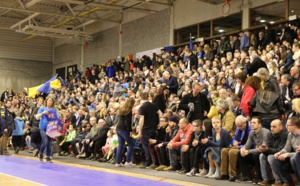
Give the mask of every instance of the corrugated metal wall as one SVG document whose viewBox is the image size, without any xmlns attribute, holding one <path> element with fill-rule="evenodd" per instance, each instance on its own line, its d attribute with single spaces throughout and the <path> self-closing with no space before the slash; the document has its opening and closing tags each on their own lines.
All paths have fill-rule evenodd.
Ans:
<svg viewBox="0 0 300 186">
<path fill-rule="evenodd" d="M 39 85 L 44 82 L 48 80 L 53 75 L 52 71 L 53 67 L 52 58 L 52 42 L 50 38 L 44 37 L 35 37 L 34 39 L 23 42 L 19 41 L 28 36 L 23 34 L 17 33 L 13 31 L 7 30 L 0 30 L 0 94 L 7 88 L 13 88 L 17 92 L 23 91 L 24 87 L 31 87 Z"/>
<path fill-rule="evenodd" d="M 27 41 L 21 42 L 21 38 L 22 39 L 28 36 L 28 35 L 18 33 L 13 31 L 7 30 L 0 30 L 0 58 L 13 59 L 29 60 L 42 61 L 48 61 L 46 62 L 52 61 L 52 41 L 47 37 L 36 37 L 33 39 Z"/>
</svg>

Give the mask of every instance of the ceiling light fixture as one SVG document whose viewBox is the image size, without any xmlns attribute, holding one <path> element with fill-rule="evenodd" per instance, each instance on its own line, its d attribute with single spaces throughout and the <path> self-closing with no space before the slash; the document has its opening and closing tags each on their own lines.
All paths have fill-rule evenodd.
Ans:
<svg viewBox="0 0 300 186">
<path fill-rule="evenodd" d="M 261 23 L 265 23 L 267 21 L 265 20 L 260 20 Z"/>
</svg>

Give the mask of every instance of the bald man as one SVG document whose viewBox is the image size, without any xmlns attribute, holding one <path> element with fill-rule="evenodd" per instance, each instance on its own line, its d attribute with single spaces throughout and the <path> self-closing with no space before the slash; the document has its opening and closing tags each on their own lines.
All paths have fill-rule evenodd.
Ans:
<svg viewBox="0 0 300 186">
<path fill-rule="evenodd" d="M 163 78 L 164 82 L 169 90 L 170 92 L 170 94 L 177 94 L 178 86 L 178 82 L 176 77 L 175 76 L 171 76 L 169 72 L 167 71 L 166 70 L 163 74 Z"/>
<path fill-rule="evenodd" d="M 271 142 L 269 146 L 260 146 L 259 149 L 262 153 L 260 155 L 260 165 L 262 177 L 263 181 L 259 182 L 259 185 L 266 185 L 271 184 L 270 166 L 268 162 L 268 155 L 274 154 L 278 152 L 282 149 L 283 149 L 286 143 L 288 134 L 288 131 L 284 129 L 281 120 L 277 119 L 271 122 L 271 134 L 272 132 Z"/>
<path fill-rule="evenodd" d="M 237 156 L 240 150 L 245 144 L 251 131 L 251 127 L 247 121 L 247 118 L 241 115 L 240 115 L 236 117 L 235 122 L 236 127 L 235 134 L 233 139 L 232 146 L 231 148 L 223 148 L 221 152 L 221 176 L 216 178 L 218 180 L 228 180 L 232 182 L 236 180 L 237 174 L 236 176 L 237 168 L 236 170 L 237 160 Z"/>
</svg>

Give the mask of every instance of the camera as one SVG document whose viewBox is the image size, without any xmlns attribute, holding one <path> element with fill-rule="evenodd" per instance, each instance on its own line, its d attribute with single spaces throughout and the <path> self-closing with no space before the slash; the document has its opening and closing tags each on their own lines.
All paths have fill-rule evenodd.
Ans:
<svg viewBox="0 0 300 186">
<path fill-rule="evenodd" d="M 189 109 L 192 113 L 194 110 L 194 103 L 190 102 L 192 103 L 189 103 Z"/>
</svg>

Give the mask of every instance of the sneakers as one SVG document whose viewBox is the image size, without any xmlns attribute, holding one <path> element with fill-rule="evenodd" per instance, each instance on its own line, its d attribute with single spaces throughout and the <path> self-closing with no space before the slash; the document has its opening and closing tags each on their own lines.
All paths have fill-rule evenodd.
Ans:
<svg viewBox="0 0 300 186">
<path fill-rule="evenodd" d="M 119 164 L 115 164 L 115 167 L 124 167 L 125 165 L 121 163 Z"/>
<path fill-rule="evenodd" d="M 175 167 L 171 166 L 168 167 L 163 170 L 166 171 L 176 171 L 177 169 Z"/>
<path fill-rule="evenodd" d="M 263 180 L 253 179 L 252 181 L 253 185 L 257 185 L 258 183 L 262 181 Z"/>
<path fill-rule="evenodd" d="M 125 162 L 125 166 L 128 167 L 132 167 L 136 165 L 131 162 Z"/>
<path fill-rule="evenodd" d="M 41 162 L 43 161 L 43 155 L 42 154 L 38 154 L 38 157 Z"/>
<path fill-rule="evenodd" d="M 236 179 L 236 182 L 250 182 L 251 184 L 252 180 L 248 177 L 243 177 L 240 179 Z"/>
<path fill-rule="evenodd" d="M 46 162 L 48 163 L 52 163 L 52 161 L 50 157 L 46 157 Z"/>
<path fill-rule="evenodd" d="M 229 181 L 231 182 L 235 182 L 236 181 L 236 177 L 234 176 L 229 176 Z"/>
<path fill-rule="evenodd" d="M 86 158 L 86 154 L 84 152 L 83 154 L 76 156 L 79 158 Z"/>
<path fill-rule="evenodd" d="M 180 169 L 182 170 L 175 171 L 180 174 L 185 174 L 189 172 L 184 169 Z"/>
<path fill-rule="evenodd" d="M 101 158 L 97 161 L 100 162 L 107 162 L 108 160 L 104 158 Z"/>
<path fill-rule="evenodd" d="M 263 186 L 271 184 L 268 182 L 270 181 L 263 180 L 259 182 L 258 181 L 258 185 L 262 185 Z"/>
<path fill-rule="evenodd" d="M 20 147 L 16 147 L 15 152 L 15 154 L 18 154 L 20 149 Z"/>
<path fill-rule="evenodd" d="M 214 174 L 216 170 L 215 167 L 210 167 L 208 172 L 209 173 L 204 176 L 206 178 L 212 177 Z"/>
<path fill-rule="evenodd" d="M 148 169 L 156 169 L 157 167 L 153 162 L 151 165 L 146 167 Z"/>
<path fill-rule="evenodd" d="M 186 173 L 186 176 L 195 176 L 196 172 L 196 169 L 194 168 L 192 168 L 190 172 Z"/>
<path fill-rule="evenodd" d="M 196 173 L 195 176 L 204 176 L 208 174 L 208 171 L 206 169 L 202 169 L 200 173 Z"/>
<path fill-rule="evenodd" d="M 168 168 L 168 166 L 162 165 L 160 165 L 160 166 L 155 169 L 155 170 L 160 171 L 162 171 L 166 168 Z"/>
</svg>

